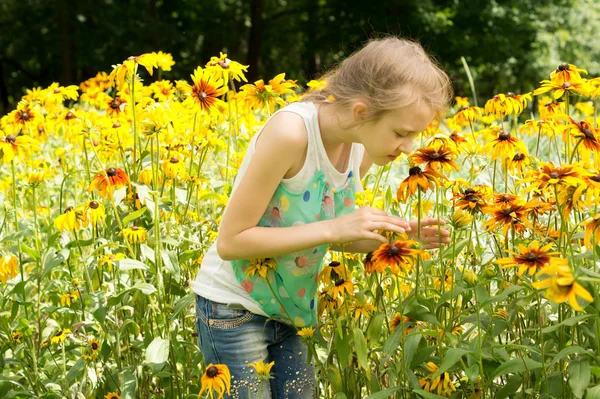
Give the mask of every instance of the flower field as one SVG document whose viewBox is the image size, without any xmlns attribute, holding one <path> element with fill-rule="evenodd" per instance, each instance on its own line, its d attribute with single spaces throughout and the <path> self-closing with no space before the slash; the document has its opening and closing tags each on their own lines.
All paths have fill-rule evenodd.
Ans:
<svg viewBox="0 0 600 399">
<path fill-rule="evenodd" d="M 29 89 L 15 110 L 0 118 L 0 398 L 178 398 L 219 397 L 230 387 L 227 366 L 205 364 L 197 343 L 194 297 L 190 287 L 206 250 L 216 238 L 220 219 L 247 145 L 269 115 L 287 103 L 300 100 L 303 89 L 281 74 L 268 81 L 245 82 L 246 67 L 221 54 L 195 70 L 189 80 L 162 80 L 174 63 L 170 55 L 161 52 L 132 57 L 78 85 Z M 318 298 L 319 326 L 299 328 L 316 368 L 319 398 L 600 398 L 600 328 L 599 271 L 600 132 L 596 119 L 600 80 L 569 64 L 560 64 L 531 94 L 500 93 L 479 106 L 460 96 L 444 118 L 419 135 L 414 153 L 363 177 L 364 192 L 357 193 L 357 205 L 375 207 L 408 219 L 440 218 L 446 220 L 453 241 L 439 250 L 422 249 L 417 238 L 387 234 L 390 241 L 369 255 L 330 251 L 322 272 Z M 268 383 L 271 364 L 251 364 L 261 385 Z M 265 259 L 247 269 L 267 280 L 273 272 Z M 307 90 L 317 90 L 325 82 L 311 81 Z"/>
</svg>

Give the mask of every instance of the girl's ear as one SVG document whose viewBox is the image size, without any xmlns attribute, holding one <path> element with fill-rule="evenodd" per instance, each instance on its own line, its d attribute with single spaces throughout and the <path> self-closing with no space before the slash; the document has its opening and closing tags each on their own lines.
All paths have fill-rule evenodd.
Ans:
<svg viewBox="0 0 600 399">
<path fill-rule="evenodd" d="M 358 122 L 362 122 L 366 119 L 368 110 L 368 107 L 366 103 L 361 101 L 357 101 L 352 107 L 352 113 L 354 121 Z"/>
</svg>

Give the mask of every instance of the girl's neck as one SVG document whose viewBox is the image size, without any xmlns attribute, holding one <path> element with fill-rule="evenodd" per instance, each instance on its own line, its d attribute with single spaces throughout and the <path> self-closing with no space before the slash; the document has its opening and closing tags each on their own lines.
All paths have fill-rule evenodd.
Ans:
<svg viewBox="0 0 600 399">
<path fill-rule="evenodd" d="M 329 103 L 322 103 L 320 104 L 316 104 L 318 111 L 318 119 L 319 127 L 323 144 L 326 148 L 334 148 L 345 143 L 360 142 L 355 129 L 343 129 L 340 127 L 340 123 L 348 119 L 348 116 L 340 115 L 333 104 Z"/>
</svg>

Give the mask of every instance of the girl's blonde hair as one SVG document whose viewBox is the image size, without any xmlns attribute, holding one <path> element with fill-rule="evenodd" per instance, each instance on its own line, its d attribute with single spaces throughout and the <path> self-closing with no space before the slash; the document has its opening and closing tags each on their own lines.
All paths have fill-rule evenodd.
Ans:
<svg viewBox="0 0 600 399">
<path fill-rule="evenodd" d="M 349 109 L 358 100 L 366 100 L 369 110 L 362 123 L 379 119 L 387 112 L 421 101 L 431 106 L 437 116 L 443 115 L 447 110 L 452 97 L 452 88 L 450 78 L 425 51 L 418 43 L 395 37 L 370 40 L 366 45 L 341 62 L 338 66 L 326 73 L 321 79 L 326 81 L 326 85 L 323 89 L 307 93 L 301 101 L 324 102 L 333 97 L 334 103 L 341 109 Z"/>
</svg>

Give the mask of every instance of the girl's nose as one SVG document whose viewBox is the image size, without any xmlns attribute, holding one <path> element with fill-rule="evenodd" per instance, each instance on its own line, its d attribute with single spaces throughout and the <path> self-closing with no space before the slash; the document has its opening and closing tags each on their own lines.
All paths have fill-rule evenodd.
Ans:
<svg viewBox="0 0 600 399">
<path fill-rule="evenodd" d="M 400 151 L 406 154 L 408 154 L 412 152 L 412 140 L 408 141 L 405 141 L 399 148 Z"/>
</svg>

